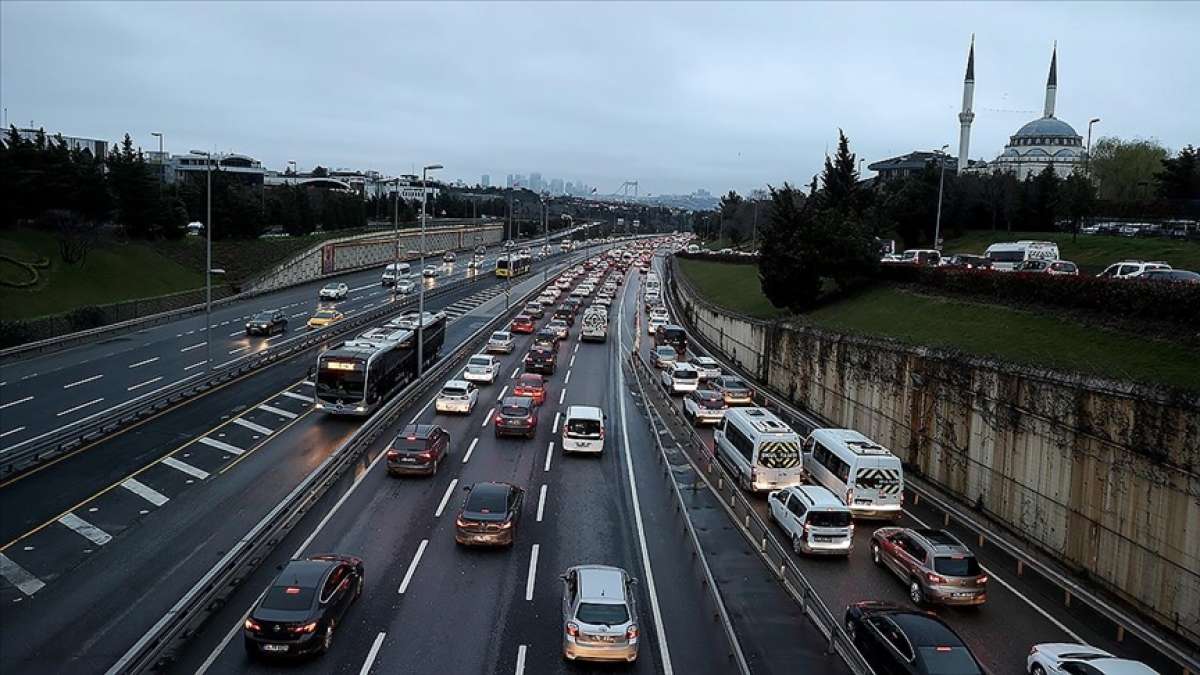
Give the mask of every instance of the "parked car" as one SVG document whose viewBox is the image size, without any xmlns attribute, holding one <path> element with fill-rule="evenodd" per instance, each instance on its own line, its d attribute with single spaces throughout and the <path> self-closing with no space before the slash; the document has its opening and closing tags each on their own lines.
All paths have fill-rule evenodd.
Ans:
<svg viewBox="0 0 1200 675">
<path fill-rule="evenodd" d="M 853 536 L 854 528 L 851 511 L 839 497 L 825 487 L 810 485 L 801 485 L 773 491 L 768 494 L 768 518 L 778 524 L 787 533 L 795 553 L 849 555 L 853 548 Z"/>
<path fill-rule="evenodd" d="M 948 605 L 979 605 L 986 602 L 988 577 L 971 551 L 951 534 L 943 530 L 885 527 L 873 532 L 871 543 L 871 556 L 874 563 L 890 570 L 908 586 L 909 599 L 915 604 L 933 603 Z"/>
<path fill-rule="evenodd" d="M 721 394 L 728 405 L 753 405 L 753 389 L 739 377 L 726 375 L 710 380 L 710 385 Z"/>
<path fill-rule="evenodd" d="M 345 318 L 342 313 L 333 309 L 320 309 L 313 314 L 307 321 L 308 328 L 319 328 L 328 326 Z"/>
<path fill-rule="evenodd" d="M 1154 269 L 1142 273 L 1138 278 L 1149 281 L 1180 283 L 1200 284 L 1200 274 L 1190 271 L 1182 270 Z"/>
<path fill-rule="evenodd" d="M 472 382 L 485 382 L 489 384 L 494 383 L 499 374 L 500 366 L 500 361 L 489 354 L 476 354 L 468 359 L 467 364 L 463 372 L 462 379 Z"/>
<path fill-rule="evenodd" d="M 491 335 L 485 349 L 489 353 L 512 353 L 515 344 L 513 334 L 507 331 L 494 331 Z"/>
<path fill-rule="evenodd" d="M 563 582 L 562 616 L 563 624 L 563 656 L 568 660 L 620 661 L 631 662 L 637 660 L 640 638 L 635 587 L 636 580 L 621 568 L 604 565 L 579 565 L 570 568 L 560 577 Z"/>
<path fill-rule="evenodd" d="M 1172 269 L 1170 265 L 1161 261 L 1145 261 L 1127 260 L 1112 264 L 1096 276 L 1100 277 L 1124 279 L 1131 278 L 1136 278 L 1151 270 L 1168 270 Z"/>
<path fill-rule="evenodd" d="M 396 475 L 412 473 L 436 474 L 441 461 L 449 454 L 450 442 L 450 434 L 439 425 L 417 424 L 409 424 L 398 434 L 393 439 L 386 451 L 387 468 L 389 475 Z"/>
<path fill-rule="evenodd" d="M 684 414 L 694 427 L 704 423 L 708 422 L 715 423 L 720 423 L 728 407 L 721 394 L 711 389 L 697 389 L 690 392 L 684 397 L 683 406 Z"/>
<path fill-rule="evenodd" d="M 983 675 L 983 669 L 958 634 L 934 614 L 876 601 L 864 601 L 849 605 L 843 618 L 846 631 L 874 672 L 892 675 Z"/>
<path fill-rule="evenodd" d="M 478 399 L 478 389 L 468 381 L 454 379 L 446 382 L 435 400 L 435 412 L 439 413 L 448 412 L 455 412 L 467 414 L 471 413 Z"/>
<path fill-rule="evenodd" d="M 1032 646 L 1027 659 L 1027 672 L 1031 675 L 1157 675 L 1157 671 L 1140 662 L 1117 657 L 1106 651 L 1084 644 L 1062 643 L 1044 643 Z"/>
<path fill-rule="evenodd" d="M 673 367 L 677 360 L 677 354 L 674 348 L 669 346 L 663 346 L 655 347 L 653 354 L 654 356 L 654 367 L 661 369 L 665 369 Z"/>
<path fill-rule="evenodd" d="M 520 375 L 515 382 L 513 392 L 514 396 L 531 398 L 535 404 L 540 405 L 544 404 L 546 397 L 546 382 L 543 375 L 531 372 L 527 372 Z"/>
<path fill-rule="evenodd" d="M 538 415 L 537 406 L 531 398 L 512 396 L 504 398 L 494 417 L 494 431 L 497 438 L 507 435 L 521 435 L 531 439 L 535 437 L 538 423 Z"/>
<path fill-rule="evenodd" d="M 278 332 L 282 334 L 286 332 L 288 320 L 285 314 L 281 311 L 276 310 L 274 311 L 266 311 L 257 313 L 248 320 L 245 326 L 246 335 L 263 334 L 268 336 Z"/>
<path fill-rule="evenodd" d="M 334 300 L 332 301 L 344 300 L 348 296 L 349 288 L 347 284 L 343 283 L 329 283 L 321 288 L 319 292 L 319 300 Z"/>
<path fill-rule="evenodd" d="M 533 318 L 526 314 L 519 314 L 513 318 L 510 324 L 510 331 L 514 333 L 531 334 L 537 329 Z"/>
<path fill-rule="evenodd" d="M 342 623 L 348 609 L 363 593 L 365 573 L 362 559 L 347 555 L 328 554 L 293 560 L 286 564 L 254 606 L 243 623 L 244 650 L 252 657 L 264 655 L 293 655 L 327 652 L 332 646 L 337 626 Z"/>
<path fill-rule="evenodd" d="M 506 482 L 481 482 L 464 488 L 468 495 L 455 520 L 455 542 L 461 545 L 488 545 L 511 546 L 514 542 L 523 504 L 524 489 Z"/>
</svg>

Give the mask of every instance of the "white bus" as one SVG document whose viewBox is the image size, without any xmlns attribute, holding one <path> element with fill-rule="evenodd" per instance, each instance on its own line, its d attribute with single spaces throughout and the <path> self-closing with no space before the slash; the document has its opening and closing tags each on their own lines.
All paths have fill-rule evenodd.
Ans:
<svg viewBox="0 0 1200 675">
<path fill-rule="evenodd" d="M 385 287 L 393 286 L 400 280 L 406 279 L 411 276 L 411 266 L 407 263 L 393 263 L 386 266 L 383 272 L 381 280 L 381 285 Z"/>
<path fill-rule="evenodd" d="M 752 492 L 774 490 L 803 484 L 802 440 L 794 431 L 769 411 L 762 408 L 748 407 L 729 409 L 714 432 L 716 457 L 727 465 L 737 478 L 740 488 Z"/>
<path fill-rule="evenodd" d="M 1003 242 L 990 245 L 985 252 L 985 256 L 992 262 L 991 269 L 995 271 L 1014 271 L 1021 268 L 1023 263 L 1030 260 L 1037 260 L 1054 261 L 1059 259 L 1059 250 L 1056 243 L 1044 241 L 1021 240 L 1016 242 Z"/>
<path fill-rule="evenodd" d="M 844 429 L 815 429 L 804 442 L 804 466 L 812 480 L 844 498 L 854 517 L 879 518 L 900 518 L 903 502 L 903 472 L 900 460 L 887 449 L 854 430 Z"/>
</svg>

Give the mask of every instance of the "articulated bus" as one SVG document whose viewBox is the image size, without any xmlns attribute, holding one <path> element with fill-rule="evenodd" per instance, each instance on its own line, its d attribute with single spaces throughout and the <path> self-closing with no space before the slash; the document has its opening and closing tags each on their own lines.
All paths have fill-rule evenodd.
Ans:
<svg viewBox="0 0 1200 675">
<path fill-rule="evenodd" d="M 509 254 L 509 256 L 498 258 L 496 268 L 496 276 L 501 278 L 518 276 L 529 273 L 532 261 L 531 256 L 524 254 Z"/>
</svg>

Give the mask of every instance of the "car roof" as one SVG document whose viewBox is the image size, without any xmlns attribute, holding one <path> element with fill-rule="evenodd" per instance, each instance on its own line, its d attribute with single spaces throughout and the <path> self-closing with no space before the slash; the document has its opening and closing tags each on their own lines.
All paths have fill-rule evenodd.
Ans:
<svg viewBox="0 0 1200 675">
<path fill-rule="evenodd" d="M 430 437 L 435 430 L 440 428 L 436 425 L 420 424 L 409 424 L 397 435 L 409 438 L 426 439 Z"/>
<path fill-rule="evenodd" d="M 899 610 L 888 613 L 888 617 L 899 627 L 903 630 L 911 643 L 916 647 L 926 646 L 945 645 L 951 646 L 962 645 L 961 639 L 944 623 L 938 618 L 927 613 L 913 610 Z"/>
<path fill-rule="evenodd" d="M 581 419 L 593 419 L 599 421 L 603 421 L 603 412 L 599 407 L 582 405 L 573 405 L 568 407 L 566 415 L 568 419 L 574 418 Z"/>
<path fill-rule="evenodd" d="M 490 482 L 478 482 L 472 485 L 470 491 L 472 495 L 481 495 L 485 496 L 500 495 L 507 495 L 513 487 L 511 484 L 502 482 Z"/>
<path fill-rule="evenodd" d="M 931 528 L 913 528 L 909 531 L 928 541 L 934 548 L 936 553 L 950 553 L 967 555 L 971 554 L 970 550 L 956 538 L 951 534 L 945 531 Z"/>
<path fill-rule="evenodd" d="M 576 573 L 579 587 L 579 593 L 581 600 L 589 602 L 606 602 L 619 603 L 625 601 L 624 579 L 625 575 L 624 571 L 619 568 L 605 565 L 581 565 L 573 568 Z"/>
<path fill-rule="evenodd" d="M 467 381 L 458 379 L 451 379 L 444 384 L 444 388 L 451 387 L 464 388 L 468 388 L 469 384 Z"/>
<path fill-rule="evenodd" d="M 843 501 L 826 488 L 822 486 L 808 485 L 794 486 L 787 489 L 788 493 L 794 493 L 807 502 L 810 507 L 819 508 L 827 508 L 841 510 L 849 510 Z"/>
<path fill-rule="evenodd" d="M 328 560 L 294 559 L 287 563 L 276 579 L 275 586 L 293 586 L 305 588 L 313 588 L 319 586 L 325 575 L 331 567 L 338 564 L 334 561 Z"/>
</svg>

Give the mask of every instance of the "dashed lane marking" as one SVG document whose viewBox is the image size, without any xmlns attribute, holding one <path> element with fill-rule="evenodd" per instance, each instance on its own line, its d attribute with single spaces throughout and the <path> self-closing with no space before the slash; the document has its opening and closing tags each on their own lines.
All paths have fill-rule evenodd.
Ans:
<svg viewBox="0 0 1200 675">
<path fill-rule="evenodd" d="M 34 396 L 28 396 L 17 400 L 2 404 L 0 404 L 0 409 L 3 409 L 23 403 L 34 399 Z"/>
<path fill-rule="evenodd" d="M 63 385 L 62 389 L 68 389 L 103 378 L 103 374 L 99 374 L 94 376 L 88 377 L 78 381 Z"/>
<path fill-rule="evenodd" d="M 554 442 L 549 442 L 548 447 L 544 464 L 544 472 L 548 472 L 550 470 L 554 447 Z"/>
<path fill-rule="evenodd" d="M 525 599 L 530 602 L 533 598 L 535 582 L 537 565 L 540 546 L 539 544 L 533 544 L 532 548 L 527 580 Z"/>
<path fill-rule="evenodd" d="M 368 675 L 380 650 L 386 636 L 386 632 L 379 632 L 376 637 L 360 670 L 358 675 Z"/>
<path fill-rule="evenodd" d="M 435 518 L 440 517 L 444 510 L 458 483 L 458 479 L 454 478 L 449 484 L 435 512 Z"/>
<path fill-rule="evenodd" d="M 536 518 L 537 523 L 542 521 L 547 492 L 548 485 L 544 484 L 541 486 Z"/>
<path fill-rule="evenodd" d="M 101 397 L 56 413 L 56 416 L 60 417 L 77 411 L 103 401 L 104 397 Z"/>
<path fill-rule="evenodd" d="M 205 346 L 206 342 L 202 342 L 182 348 L 178 351 L 185 352 L 196 349 L 200 347 Z"/>
<path fill-rule="evenodd" d="M 151 358 L 140 361 L 129 365 L 128 368 L 132 369 L 158 361 L 161 358 L 156 356 Z"/>
<path fill-rule="evenodd" d="M 428 544 L 429 539 L 423 539 L 419 545 L 415 555 L 408 568 L 397 593 L 404 594 L 411 580 Z"/>
<path fill-rule="evenodd" d="M 238 456 L 242 455 L 245 451 L 242 449 L 224 442 L 204 436 L 198 439 L 198 442 Z"/>
<path fill-rule="evenodd" d="M 468 449 L 463 458 L 462 463 L 464 464 L 468 462 L 479 440 L 477 436 L 477 438 L 473 439 Z"/>
<path fill-rule="evenodd" d="M 122 487 L 143 498 L 147 501 L 156 506 L 161 506 L 170 500 L 168 497 L 160 493 L 149 486 L 133 478 L 129 478 L 121 483 Z"/>
<path fill-rule="evenodd" d="M 0 432 L 0 439 L 10 435 L 17 433 L 26 429 L 25 425 L 8 430 L 4 432 Z"/>
<path fill-rule="evenodd" d="M 112 536 L 88 522 L 79 517 L 73 513 L 69 512 L 57 518 L 59 523 L 65 526 L 91 541 L 93 543 L 98 546 L 102 546 L 108 543 L 112 540 Z"/>
<path fill-rule="evenodd" d="M 167 457 L 162 460 L 162 464 L 168 466 L 200 480 L 206 479 L 210 474 L 205 471 L 173 457 Z"/>
<path fill-rule="evenodd" d="M 273 430 L 266 427 L 244 419 L 239 417 L 237 417 L 230 420 L 234 423 L 264 435 L 269 435 L 273 433 Z"/>
<path fill-rule="evenodd" d="M 486 428 L 490 422 L 491 422 L 495 412 L 495 408 L 493 406 L 485 417 L 481 425 L 481 428 Z"/>
<path fill-rule="evenodd" d="M 257 407 L 261 409 L 288 419 L 293 419 L 297 417 L 297 414 L 278 408 L 265 404 L 261 404 Z"/>
<path fill-rule="evenodd" d="M 284 391 L 281 395 L 298 400 L 311 403 L 314 399 L 311 397 L 304 395 L 288 391 Z"/>
<path fill-rule="evenodd" d="M 127 387 L 127 391 L 133 391 L 140 388 L 157 382 L 163 379 L 162 375 L 149 380 Z"/>
<path fill-rule="evenodd" d="M 558 427 L 560 419 L 560 412 L 555 412 L 554 420 L 552 427 L 552 433 L 557 435 L 558 431 Z"/>
<path fill-rule="evenodd" d="M 27 596 L 32 596 L 46 584 L 40 580 L 2 553 L 0 553 L 0 574 L 14 586 Z"/>
</svg>

